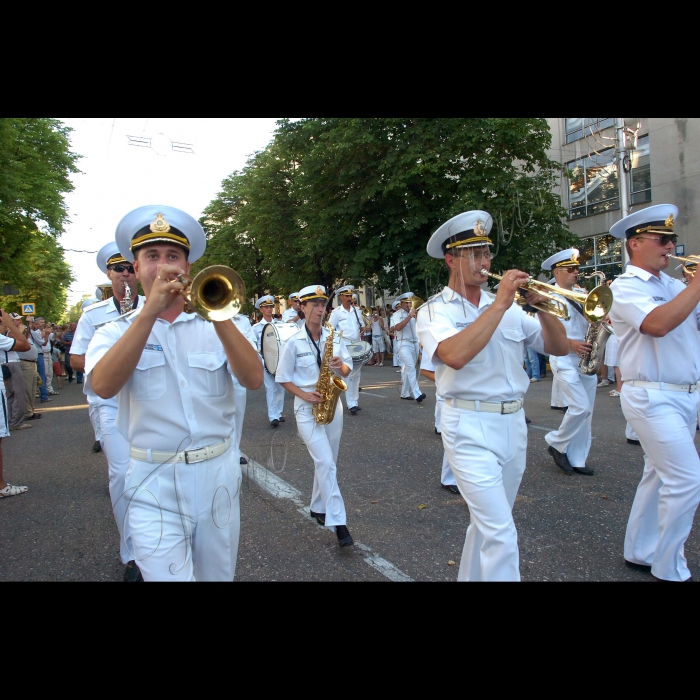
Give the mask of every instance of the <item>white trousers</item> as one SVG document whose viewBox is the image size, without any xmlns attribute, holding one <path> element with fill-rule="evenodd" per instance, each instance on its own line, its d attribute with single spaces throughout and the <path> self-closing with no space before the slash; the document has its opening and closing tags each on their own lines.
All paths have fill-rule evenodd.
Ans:
<svg viewBox="0 0 700 700">
<path fill-rule="evenodd" d="M 639 441 L 639 437 L 628 421 L 626 424 L 625 433 L 625 435 L 627 439 L 635 440 Z"/>
<path fill-rule="evenodd" d="M 597 375 L 583 375 L 568 362 L 557 363 L 556 358 L 552 356 L 550 360 L 550 365 L 554 374 L 560 383 L 561 389 L 567 401 L 568 409 L 558 430 L 550 432 L 545 435 L 546 442 L 560 452 L 566 454 L 572 467 L 584 468 L 591 444 L 591 423 L 597 383 Z"/>
<path fill-rule="evenodd" d="M 443 443 L 458 486 L 469 507 L 471 521 L 467 530 L 458 577 L 458 581 L 520 581 L 517 533 L 512 515 L 512 510 L 526 464 L 527 434 L 524 411 L 506 415 L 472 411 L 446 405 L 442 409 L 441 422 Z"/>
<path fill-rule="evenodd" d="M 317 513 L 325 513 L 325 525 L 335 532 L 335 525 L 347 525 L 347 518 L 344 503 L 337 481 L 337 458 L 343 426 L 343 409 L 339 400 L 333 421 L 327 425 L 317 424 L 312 414 L 312 405 L 296 397 L 295 402 L 295 412 L 299 434 L 306 445 L 315 467 L 313 488 L 310 509 Z"/>
<path fill-rule="evenodd" d="M 236 449 L 240 450 L 240 443 L 247 399 L 247 394 L 246 390 L 234 376 L 233 378 L 234 394 L 235 410 L 234 419 L 236 442 Z"/>
<path fill-rule="evenodd" d="M 194 464 L 168 463 L 162 465 L 132 459 L 127 481 L 127 516 L 133 544 L 132 558 L 136 560 L 145 581 L 232 581 L 235 574 L 240 528 L 240 490 L 242 477 L 239 462 L 239 453 L 234 444 L 227 452 L 212 459 Z"/>
<path fill-rule="evenodd" d="M 393 360 L 393 367 L 401 367 L 400 357 L 399 350 L 399 341 L 394 339 L 392 344 Z"/>
<path fill-rule="evenodd" d="M 556 373 L 553 371 L 553 376 L 550 406 L 559 407 L 564 407 L 568 406 L 566 398 L 563 393 L 560 380 L 557 377 Z M 550 355 L 550 369 L 552 366 L 551 362 L 552 358 Z"/>
<path fill-rule="evenodd" d="M 283 386 L 275 381 L 275 377 L 271 375 L 264 369 L 264 381 L 268 412 L 268 420 L 271 421 L 282 417 L 284 401 L 285 390 Z"/>
<path fill-rule="evenodd" d="M 344 379 L 348 385 L 348 389 L 345 393 L 344 391 L 346 403 L 348 409 L 355 407 L 359 405 L 359 392 L 361 371 L 362 365 L 355 365 L 352 369 L 351 375 Z"/>
<path fill-rule="evenodd" d="M 645 464 L 642 478 L 636 492 L 627 527 L 624 546 L 624 556 L 628 561 L 652 567 L 652 574 L 658 578 L 673 581 L 683 581 L 691 576 L 684 553 L 684 545 L 689 535 L 697 507 L 700 502 L 700 459 L 694 443 L 699 398 L 697 393 L 689 394 L 622 385 L 621 400 L 624 415 L 639 437 L 644 452 Z"/>
<path fill-rule="evenodd" d="M 441 484 L 446 485 L 456 485 L 456 481 L 448 460 L 446 451 L 443 451 L 443 455 L 441 475 Z M 444 404 L 444 398 L 436 393 L 435 420 L 435 427 L 440 434 L 441 432 L 441 415 Z"/>
<path fill-rule="evenodd" d="M 117 410 L 114 406 L 101 406 L 97 405 L 98 423 L 101 428 L 101 437 L 100 442 L 108 464 L 109 491 L 114 515 L 120 538 L 120 556 L 123 564 L 127 564 L 132 558 L 128 553 L 133 551 L 133 546 L 128 529 L 125 530 L 127 507 L 127 497 L 125 493 L 126 477 L 130 464 L 129 444 L 115 426 Z"/>
<path fill-rule="evenodd" d="M 98 402 L 92 400 L 88 397 L 89 418 L 93 429 L 96 441 L 101 441 L 102 435 L 99 411 L 100 407 Z"/>
<path fill-rule="evenodd" d="M 417 399 L 421 394 L 418 382 L 416 368 L 418 348 L 417 342 L 400 341 L 399 351 L 401 362 L 401 370 L 402 384 L 401 397 L 407 397 L 412 396 Z"/>
</svg>

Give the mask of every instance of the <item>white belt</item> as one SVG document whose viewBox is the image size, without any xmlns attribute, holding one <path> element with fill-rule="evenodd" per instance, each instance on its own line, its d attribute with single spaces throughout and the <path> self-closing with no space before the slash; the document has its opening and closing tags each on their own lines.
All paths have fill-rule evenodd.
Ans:
<svg viewBox="0 0 700 700">
<path fill-rule="evenodd" d="M 445 403 L 450 406 L 474 411 L 507 414 L 511 414 L 520 410 L 523 406 L 523 398 L 515 400 L 502 402 L 487 402 L 481 401 L 465 400 L 454 398 L 446 398 Z"/>
<path fill-rule="evenodd" d="M 198 449 L 178 452 L 166 452 L 142 449 L 131 446 L 130 451 L 130 455 L 133 459 L 155 463 L 180 462 L 191 464 L 206 461 L 222 454 L 230 448 L 232 439 L 228 438 L 225 441 Z"/>
<path fill-rule="evenodd" d="M 670 391 L 688 393 L 692 393 L 698 390 L 698 383 L 688 384 L 683 385 L 664 382 L 655 382 L 639 380 L 627 380 L 623 383 L 630 386 L 637 387 L 657 389 L 664 391 Z"/>
</svg>

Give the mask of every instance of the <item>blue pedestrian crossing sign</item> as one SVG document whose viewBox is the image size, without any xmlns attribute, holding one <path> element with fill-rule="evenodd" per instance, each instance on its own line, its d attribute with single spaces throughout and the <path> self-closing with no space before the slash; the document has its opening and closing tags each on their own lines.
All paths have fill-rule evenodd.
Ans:
<svg viewBox="0 0 700 700">
<path fill-rule="evenodd" d="M 23 303 L 22 306 L 22 315 L 34 315 L 36 312 L 34 303 Z"/>
</svg>

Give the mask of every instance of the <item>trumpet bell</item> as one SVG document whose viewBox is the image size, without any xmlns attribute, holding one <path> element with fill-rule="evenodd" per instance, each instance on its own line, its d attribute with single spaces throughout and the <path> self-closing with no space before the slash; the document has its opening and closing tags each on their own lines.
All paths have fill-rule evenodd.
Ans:
<svg viewBox="0 0 700 700">
<path fill-rule="evenodd" d="M 230 319 L 239 312 L 245 301 L 245 286 L 240 276 L 237 272 L 228 267 L 220 265 L 214 265 L 201 270 L 192 281 L 191 287 L 187 291 L 185 296 L 187 301 L 202 318 L 209 321 L 224 321 Z"/>
<path fill-rule="evenodd" d="M 412 310 L 417 311 L 419 307 L 423 305 L 425 302 L 420 297 L 414 296 L 411 298 L 412 302 Z"/>
</svg>

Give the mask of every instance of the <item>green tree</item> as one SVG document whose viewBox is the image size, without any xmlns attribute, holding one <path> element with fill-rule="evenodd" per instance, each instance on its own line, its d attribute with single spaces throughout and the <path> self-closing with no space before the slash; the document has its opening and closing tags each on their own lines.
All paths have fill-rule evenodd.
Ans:
<svg viewBox="0 0 700 700">
<path fill-rule="evenodd" d="M 80 300 L 75 303 L 65 312 L 61 318 L 61 323 L 66 324 L 70 322 L 78 322 L 79 319 L 82 313 L 82 303 L 91 298 L 91 295 L 84 293 Z"/>
<path fill-rule="evenodd" d="M 19 298 L 2 299 L 8 308 L 20 301 L 35 301 L 42 315 L 62 313 L 66 290 L 72 280 L 70 269 L 63 259 L 63 252 L 56 242 L 67 221 L 64 194 L 73 190 L 70 175 L 77 172 L 76 162 L 79 156 L 70 150 L 69 129 L 58 120 L 45 118 L 1 118 L 0 123 L 0 246 L 2 253 L 0 260 L 0 282 L 18 287 L 21 293 Z"/>
<path fill-rule="evenodd" d="M 493 268 L 500 271 L 515 266 L 535 274 L 543 256 L 576 240 L 563 223 L 564 212 L 553 189 L 561 168 L 546 155 L 552 139 L 545 119 L 528 118 L 311 118 L 280 121 L 271 145 L 254 156 L 243 171 L 226 180 L 223 191 L 207 211 L 212 242 L 226 230 L 216 255 L 228 250 L 232 262 L 239 258 L 233 242 L 254 241 L 260 271 L 269 286 L 289 291 L 307 283 L 320 282 L 332 288 L 336 282 L 373 283 L 378 288 L 404 292 L 409 284 L 420 295 L 431 293 L 448 279 L 443 262 L 429 258 L 424 249 L 430 236 L 440 224 L 461 211 L 484 208 L 496 221 L 492 234 L 498 256 Z"/>
</svg>

